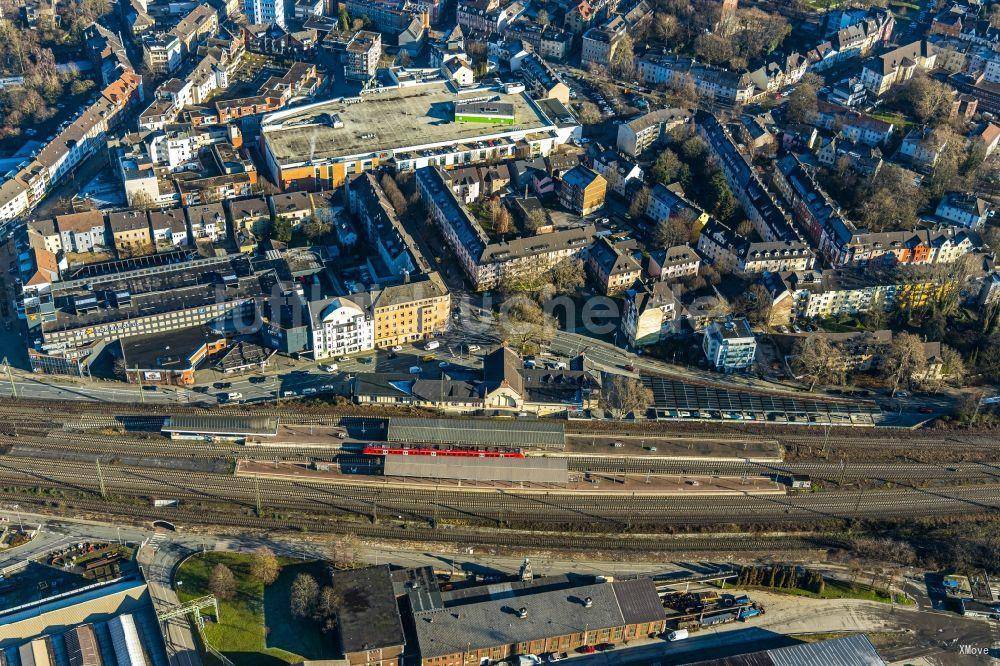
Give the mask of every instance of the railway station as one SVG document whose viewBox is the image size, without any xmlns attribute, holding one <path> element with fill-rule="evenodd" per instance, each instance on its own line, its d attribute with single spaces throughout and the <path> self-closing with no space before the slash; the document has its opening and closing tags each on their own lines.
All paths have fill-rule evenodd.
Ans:
<svg viewBox="0 0 1000 666">
<path fill-rule="evenodd" d="M 276 437 L 278 429 L 277 419 L 270 417 L 253 417 L 222 415 L 171 415 L 164 422 L 161 433 L 175 440 L 228 441 L 246 443 Z"/>
<path fill-rule="evenodd" d="M 389 456 L 385 457 L 384 476 L 493 482 L 538 483 L 566 485 L 569 480 L 567 460 L 563 458 L 530 457 L 526 458 L 492 458 L 413 456 Z"/>
<path fill-rule="evenodd" d="M 565 428 L 562 423 L 536 420 L 515 420 L 505 421 L 473 419 L 397 418 L 390 418 L 387 424 L 387 442 L 423 443 L 442 445 L 485 447 L 524 447 L 562 450 L 565 446 Z"/>
<path fill-rule="evenodd" d="M 735 421 L 776 424 L 855 426 L 871 426 L 879 424 L 883 411 L 872 401 L 832 401 L 804 400 L 696 385 L 660 377 L 644 376 L 642 381 L 652 391 L 656 418 L 660 420 L 694 420 Z"/>
</svg>

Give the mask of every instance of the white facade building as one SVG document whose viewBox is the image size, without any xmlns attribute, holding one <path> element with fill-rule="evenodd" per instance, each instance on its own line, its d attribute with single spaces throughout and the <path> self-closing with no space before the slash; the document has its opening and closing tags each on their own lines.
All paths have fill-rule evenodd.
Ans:
<svg viewBox="0 0 1000 666">
<path fill-rule="evenodd" d="M 320 311 L 312 313 L 312 344 L 314 358 L 318 360 L 374 350 L 374 318 L 359 305 L 343 297 L 338 297 L 330 300 L 309 305 L 312 311 L 314 306 Z"/>
</svg>

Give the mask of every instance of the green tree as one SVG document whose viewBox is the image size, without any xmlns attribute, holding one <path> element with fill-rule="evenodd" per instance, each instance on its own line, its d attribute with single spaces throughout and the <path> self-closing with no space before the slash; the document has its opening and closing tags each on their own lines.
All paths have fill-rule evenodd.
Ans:
<svg viewBox="0 0 1000 666">
<path fill-rule="evenodd" d="M 282 243 L 289 243 L 292 238 L 292 228 L 288 219 L 283 217 L 277 217 L 272 224 L 270 237 Z"/>
<path fill-rule="evenodd" d="M 349 32 L 352 24 L 348 13 L 344 5 L 340 5 L 338 15 L 339 27 L 342 32 Z"/>
<path fill-rule="evenodd" d="M 665 186 L 673 183 L 679 181 L 683 182 L 690 182 L 690 171 L 687 165 L 683 163 L 675 152 L 669 149 L 664 149 L 657 158 L 653 166 L 652 173 L 655 180 Z"/>
<path fill-rule="evenodd" d="M 730 189 L 723 173 L 717 170 L 713 173 L 708 182 L 707 196 L 708 207 L 715 216 L 723 220 L 727 220 L 732 216 L 736 209 L 737 203 L 735 198 Z"/>
</svg>

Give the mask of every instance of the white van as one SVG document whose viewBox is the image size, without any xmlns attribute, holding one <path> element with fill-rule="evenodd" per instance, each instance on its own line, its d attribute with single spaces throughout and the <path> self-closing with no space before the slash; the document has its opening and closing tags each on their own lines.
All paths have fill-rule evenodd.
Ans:
<svg viewBox="0 0 1000 666">
<path fill-rule="evenodd" d="M 242 393 L 238 392 L 229 392 L 221 395 L 222 399 L 228 402 L 232 402 L 237 401 L 243 398 Z"/>
<path fill-rule="evenodd" d="M 688 638 L 690 632 L 686 629 L 678 629 L 680 630 L 671 631 L 668 635 L 667 639 L 672 642 L 679 641 Z"/>
<path fill-rule="evenodd" d="M 429 351 L 437 349 L 440 347 L 440 342 L 436 340 L 432 340 L 427 342 L 425 346 L 425 350 Z"/>
</svg>

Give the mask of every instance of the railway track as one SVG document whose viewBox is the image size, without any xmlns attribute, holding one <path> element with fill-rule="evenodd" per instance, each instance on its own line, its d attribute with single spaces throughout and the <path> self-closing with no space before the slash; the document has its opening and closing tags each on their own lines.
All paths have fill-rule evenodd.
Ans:
<svg viewBox="0 0 1000 666">
<path fill-rule="evenodd" d="M 220 515 L 180 508 L 161 509 L 143 508 L 97 500 L 72 500 L 60 502 L 65 510 L 121 516 L 133 520 L 167 520 L 176 525 L 207 525 L 272 531 L 276 529 L 352 535 L 369 539 L 430 542 L 539 550 L 599 550 L 645 552 L 765 552 L 811 550 L 849 547 L 849 543 L 840 536 L 826 533 L 673 535 L 647 534 L 626 535 L 603 533 L 582 534 L 541 531 L 480 530 L 445 526 L 434 528 L 387 522 L 376 524 L 326 520 L 310 516 L 284 516 L 279 519 L 267 517 Z M 16 496 L 18 503 L 51 511 L 51 502 L 28 496 Z"/>
<path fill-rule="evenodd" d="M 172 498 L 246 508 L 262 505 L 275 510 L 302 510 L 318 515 L 350 515 L 375 518 L 381 514 L 418 522 L 444 519 L 488 523 L 525 522 L 612 526 L 617 531 L 639 524 L 702 524 L 708 522 L 754 523 L 769 521 L 926 516 L 995 511 L 1000 509 L 1000 485 L 958 486 L 939 491 L 904 488 L 883 490 L 839 491 L 788 496 L 757 496 L 673 497 L 604 493 L 575 494 L 563 491 L 534 492 L 515 490 L 408 489 L 369 483 L 316 484 L 289 480 L 239 478 L 210 473 L 107 465 L 102 470 L 106 495 L 135 499 Z M 34 461 L 0 455 L 0 485 L 8 487 L 61 489 L 98 497 L 102 487 L 94 466 L 68 461 Z"/>
</svg>

